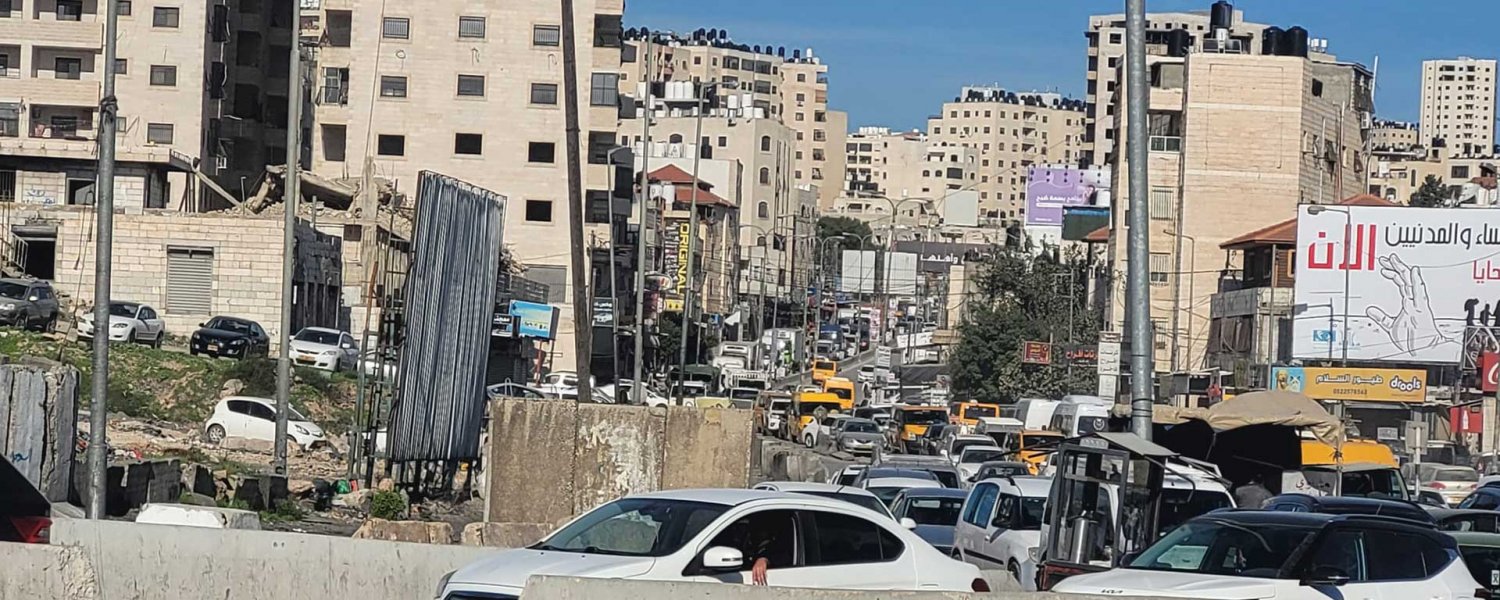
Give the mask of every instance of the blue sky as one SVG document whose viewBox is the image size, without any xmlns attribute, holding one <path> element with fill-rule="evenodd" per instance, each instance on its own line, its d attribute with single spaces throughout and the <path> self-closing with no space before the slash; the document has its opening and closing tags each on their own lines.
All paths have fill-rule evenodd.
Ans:
<svg viewBox="0 0 1500 600">
<path fill-rule="evenodd" d="M 1123 12 L 1124 0 L 924 0 L 627 0 L 626 26 L 689 32 L 701 27 L 726 29 L 738 43 L 811 48 L 830 65 L 830 101 L 834 108 L 850 112 L 850 126 L 885 125 L 900 129 L 925 128 L 925 119 L 967 84 L 997 84 L 1012 89 L 1053 89 L 1081 98 L 1085 80 L 1086 45 L 1083 35 L 1089 15 Z M 1330 51 L 1342 59 L 1372 66 L 1378 54 L 1377 111 L 1382 118 L 1417 120 L 1420 64 L 1423 59 L 1461 56 L 1494 58 L 1498 53 L 1490 27 L 1500 18 L 1500 3 L 1489 0 L 1243 0 L 1235 4 L 1249 21 L 1285 27 L 1301 24 L 1314 37 L 1330 39 Z M 1148 11 L 1207 10 L 1212 0 L 1147 0 Z"/>
</svg>

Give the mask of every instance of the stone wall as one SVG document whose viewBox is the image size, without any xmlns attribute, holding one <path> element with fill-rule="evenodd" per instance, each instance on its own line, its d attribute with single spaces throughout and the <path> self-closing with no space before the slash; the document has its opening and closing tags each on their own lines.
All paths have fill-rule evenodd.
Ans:
<svg viewBox="0 0 1500 600">
<path fill-rule="evenodd" d="M 0 450 L 4 451 L 5 458 L 44 495 L 53 502 L 67 502 L 74 464 L 73 460 L 78 412 L 79 372 L 68 366 L 32 366 L 17 364 L 0 365 Z"/>
</svg>

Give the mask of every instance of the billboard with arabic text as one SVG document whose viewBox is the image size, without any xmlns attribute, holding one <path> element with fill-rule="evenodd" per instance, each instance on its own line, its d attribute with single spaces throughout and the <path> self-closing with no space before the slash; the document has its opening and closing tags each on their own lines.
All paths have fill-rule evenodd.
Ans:
<svg viewBox="0 0 1500 600">
<path fill-rule="evenodd" d="M 1026 202 L 1025 225 L 1030 226 L 1063 226 L 1065 207 L 1094 206 L 1108 207 L 1110 203 L 1109 195 L 1111 176 L 1109 171 L 1102 169 L 1084 169 L 1063 165 L 1035 165 L 1028 168 L 1026 183 Z"/>
<path fill-rule="evenodd" d="M 1460 360 L 1466 326 L 1500 326 L 1500 210 L 1331 205 L 1313 214 L 1310 205 L 1300 207 L 1297 239 L 1293 353 L 1296 358 L 1415 364 L 1453 364 Z"/>
<path fill-rule="evenodd" d="M 1352 368 L 1329 367 L 1273 367 L 1270 388 L 1274 390 L 1299 392 L 1317 400 L 1331 400 L 1344 401 L 1422 403 L 1426 401 L 1426 371 L 1416 369 Z"/>
</svg>

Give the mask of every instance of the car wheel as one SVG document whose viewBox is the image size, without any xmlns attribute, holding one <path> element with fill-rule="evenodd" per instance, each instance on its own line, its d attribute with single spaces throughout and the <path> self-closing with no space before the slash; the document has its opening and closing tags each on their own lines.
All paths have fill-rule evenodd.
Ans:
<svg viewBox="0 0 1500 600">
<path fill-rule="evenodd" d="M 220 444 L 226 436 L 224 428 L 217 424 L 208 426 L 207 435 L 208 441 L 213 444 Z"/>
<path fill-rule="evenodd" d="M 43 325 L 43 331 L 47 333 L 52 333 L 56 331 L 58 317 L 55 313 L 47 319 Z"/>
<path fill-rule="evenodd" d="M 158 349 L 162 348 L 164 340 L 165 335 L 164 331 L 159 332 L 152 342 L 151 345 L 152 348 Z"/>
<path fill-rule="evenodd" d="M 1019 565 L 1017 564 L 1015 560 L 1011 560 L 1008 565 L 1007 569 L 1013 579 L 1017 584 L 1022 585 Z"/>
</svg>

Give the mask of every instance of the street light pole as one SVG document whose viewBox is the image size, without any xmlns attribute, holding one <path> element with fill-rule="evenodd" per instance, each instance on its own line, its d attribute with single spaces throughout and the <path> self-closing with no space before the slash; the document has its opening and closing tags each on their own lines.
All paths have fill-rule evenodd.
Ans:
<svg viewBox="0 0 1500 600">
<path fill-rule="evenodd" d="M 1131 430 L 1146 441 L 1151 439 L 1154 407 L 1154 350 L 1150 319 L 1149 263 L 1150 242 L 1147 117 L 1149 98 L 1146 58 L 1146 23 L 1145 0 L 1126 0 L 1127 125 L 1128 129 L 1127 147 L 1129 187 L 1129 215 L 1127 249 L 1127 321 L 1129 325 L 1131 345 Z"/>
<path fill-rule="evenodd" d="M 103 80 L 100 104 L 98 147 L 98 176 L 96 200 L 96 242 L 90 421 L 90 441 L 88 449 L 89 490 L 88 517 L 96 520 L 106 518 L 106 495 L 108 463 L 107 446 L 107 407 L 109 364 L 109 346 L 112 251 L 114 180 L 116 148 L 117 104 L 115 93 L 118 2 L 106 2 L 105 11 Z"/>
<path fill-rule="evenodd" d="M 646 88 L 642 118 L 642 149 L 637 211 L 638 221 L 636 243 L 635 300 L 633 353 L 632 404 L 644 405 L 644 383 L 642 379 L 644 356 L 644 298 L 646 260 L 647 204 L 650 198 L 649 161 L 651 150 L 650 125 L 653 111 L 650 81 L 653 81 L 652 60 L 654 53 L 649 33 L 644 33 L 641 44 L 645 52 L 644 65 L 648 81 Z"/>
<path fill-rule="evenodd" d="M 300 203 L 301 123 L 303 88 L 300 30 L 293 26 L 289 62 L 289 111 L 286 142 L 286 168 L 283 205 L 284 218 L 280 320 L 280 345 L 277 366 L 276 409 L 273 467 L 277 475 L 287 475 L 287 437 L 291 380 L 290 340 L 293 316 L 294 276 L 294 265 L 296 249 L 295 228 L 297 207 Z"/>
<path fill-rule="evenodd" d="M 1350 249 L 1349 244 L 1352 233 L 1352 211 L 1347 208 L 1337 208 L 1314 204 L 1308 207 L 1308 215 L 1317 215 L 1326 211 L 1344 213 L 1346 227 L 1342 244 L 1344 255 L 1344 266 L 1342 331 L 1338 333 L 1342 340 L 1340 366 L 1347 367 L 1348 361 L 1348 323 L 1350 280 L 1350 269 L 1348 265 L 1350 258 Z M 1345 416 L 1345 401 L 1336 401 L 1334 405 L 1336 410 L 1336 416 L 1341 428 L 1335 449 L 1335 458 L 1338 475 L 1335 481 L 1334 496 L 1342 495 L 1344 467 L 1342 448 L 1346 433 L 1342 432 Z M 1333 306 L 1330 302 L 1330 313 Z"/>
<path fill-rule="evenodd" d="M 695 278 L 696 240 L 699 234 L 698 227 L 699 170 L 702 153 L 702 139 L 703 117 L 705 99 L 710 89 L 718 87 L 716 82 L 707 82 L 701 86 L 698 94 L 695 133 L 693 141 L 694 153 L 691 180 L 692 191 L 690 199 L 689 214 L 688 256 L 684 292 L 684 300 L 680 332 L 679 373 L 685 373 L 688 351 L 689 327 L 698 325 L 692 319 L 695 296 L 694 290 Z M 678 400 L 682 401 L 683 387 L 679 385 Z"/>
</svg>

